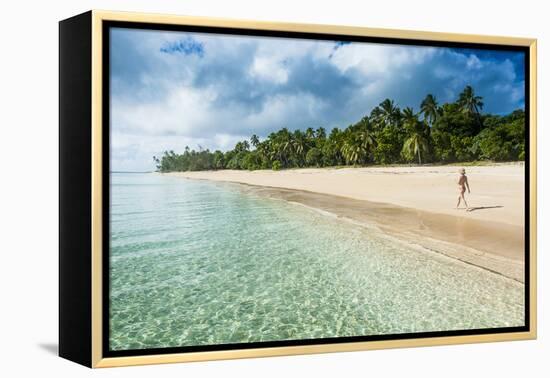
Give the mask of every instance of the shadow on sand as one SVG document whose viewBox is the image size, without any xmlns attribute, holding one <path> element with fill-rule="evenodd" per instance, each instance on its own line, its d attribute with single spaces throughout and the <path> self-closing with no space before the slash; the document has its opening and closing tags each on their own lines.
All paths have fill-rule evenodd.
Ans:
<svg viewBox="0 0 550 378">
<path fill-rule="evenodd" d="M 466 210 L 466 211 L 470 212 L 479 210 L 490 209 L 499 208 L 503 208 L 504 206 L 499 205 L 497 206 L 487 206 L 471 207 Z"/>
</svg>

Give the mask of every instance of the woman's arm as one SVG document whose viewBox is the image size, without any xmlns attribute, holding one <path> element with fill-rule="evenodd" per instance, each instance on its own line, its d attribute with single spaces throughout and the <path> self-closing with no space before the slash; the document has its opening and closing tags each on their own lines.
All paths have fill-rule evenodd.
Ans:
<svg viewBox="0 0 550 378">
<path fill-rule="evenodd" d="M 467 177 L 466 176 L 465 183 L 465 184 L 468 190 L 468 193 L 470 193 L 470 189 Z"/>
</svg>

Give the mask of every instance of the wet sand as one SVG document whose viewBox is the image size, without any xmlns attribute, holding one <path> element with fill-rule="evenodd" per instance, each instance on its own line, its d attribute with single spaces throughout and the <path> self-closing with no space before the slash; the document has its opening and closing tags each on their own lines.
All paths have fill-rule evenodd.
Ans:
<svg viewBox="0 0 550 378">
<path fill-rule="evenodd" d="M 319 210 L 356 224 L 377 229 L 404 242 L 455 258 L 467 263 L 478 266 L 524 283 L 524 273 L 523 254 L 524 246 L 523 227 L 501 223 L 483 221 L 427 212 L 393 205 L 302 191 L 248 186 L 247 190 L 254 193 L 303 205 L 309 208 Z"/>
</svg>

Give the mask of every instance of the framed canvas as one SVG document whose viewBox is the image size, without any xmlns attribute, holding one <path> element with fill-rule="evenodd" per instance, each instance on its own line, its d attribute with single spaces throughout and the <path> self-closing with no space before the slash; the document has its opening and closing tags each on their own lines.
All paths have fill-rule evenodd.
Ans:
<svg viewBox="0 0 550 378">
<path fill-rule="evenodd" d="M 60 141 L 59 356 L 90 367 L 100 367 L 528 339 L 536 338 L 536 39 L 466 35 L 344 26 L 263 22 L 180 16 L 91 11 L 60 22 Z"/>
</svg>

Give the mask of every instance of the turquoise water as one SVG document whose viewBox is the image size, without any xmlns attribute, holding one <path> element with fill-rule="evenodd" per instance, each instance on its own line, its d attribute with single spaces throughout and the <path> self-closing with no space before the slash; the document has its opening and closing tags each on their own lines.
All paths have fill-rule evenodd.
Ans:
<svg viewBox="0 0 550 378">
<path fill-rule="evenodd" d="M 110 349 L 114 350 L 367 335 L 513 326 L 524 325 L 524 285 L 503 277 L 440 255 L 415 249 L 387 238 L 377 232 L 330 217 L 300 206 L 243 192 L 237 185 L 189 180 L 153 174 L 112 174 L 110 276 Z"/>
</svg>

